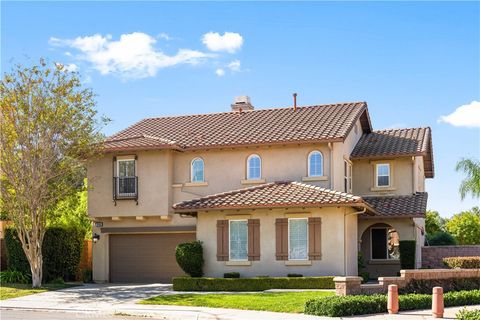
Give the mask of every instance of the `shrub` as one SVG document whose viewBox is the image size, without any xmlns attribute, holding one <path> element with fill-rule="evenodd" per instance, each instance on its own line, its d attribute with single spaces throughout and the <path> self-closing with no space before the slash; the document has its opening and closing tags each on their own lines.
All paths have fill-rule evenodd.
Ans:
<svg viewBox="0 0 480 320">
<path fill-rule="evenodd" d="M 404 240 L 399 242 L 400 258 L 401 269 L 414 269 L 415 267 L 415 257 L 416 245 L 416 241 L 412 240 Z"/>
<path fill-rule="evenodd" d="M 27 259 L 25 255 L 20 241 L 16 232 L 14 228 L 8 228 L 5 229 L 4 235 L 7 254 L 7 261 L 8 269 L 18 271 L 24 274 L 31 274 L 30 266 Z"/>
<path fill-rule="evenodd" d="M 368 282 L 370 278 L 370 274 L 368 272 L 364 271 L 360 272 L 359 271 L 359 276 L 362 277 L 362 283 L 364 283 Z"/>
<path fill-rule="evenodd" d="M 31 277 L 30 273 L 24 273 L 20 271 L 14 270 L 8 270 L 0 272 L 0 282 L 3 283 L 17 283 L 26 284 L 31 283 Z"/>
<path fill-rule="evenodd" d="M 472 290 L 480 288 L 480 278 L 449 278 L 447 279 L 436 279 L 420 280 L 414 279 L 409 282 L 405 287 L 400 289 L 400 293 L 414 293 L 431 294 L 433 287 L 439 286 L 443 288 L 445 292 L 453 291 Z"/>
<path fill-rule="evenodd" d="M 464 308 L 458 312 L 455 316 L 456 319 L 459 320 L 476 320 L 480 319 L 480 310 L 470 310 L 470 311 L 465 308 Z"/>
<path fill-rule="evenodd" d="M 202 242 L 198 241 L 194 241 L 192 242 L 184 243 L 177 245 L 175 254 L 176 256 L 176 260 L 181 269 L 187 274 L 193 277 L 201 277 L 203 274 L 203 267 L 204 263 Z"/>
<path fill-rule="evenodd" d="M 325 276 L 323 277 L 303 277 L 299 278 L 279 277 L 265 277 L 224 279 L 226 278 L 203 278 L 181 277 L 173 278 L 173 289 L 176 291 L 262 291 L 272 289 L 334 289 L 335 285 L 331 276 Z"/>
<path fill-rule="evenodd" d="M 387 310 L 387 295 L 360 295 L 356 296 L 340 296 L 324 297 L 310 300 L 305 303 L 305 314 L 324 316 L 338 317 L 376 313 L 385 313 Z M 480 290 L 469 291 L 450 292 L 444 293 L 444 301 L 445 307 L 480 304 Z M 399 309 L 404 310 L 427 309 L 431 308 L 432 295 L 426 294 L 407 294 L 399 296 Z"/>
<path fill-rule="evenodd" d="M 471 257 L 449 257 L 443 258 L 443 260 L 444 264 L 450 268 L 476 269 L 480 267 L 480 256 L 473 256 Z"/>
<path fill-rule="evenodd" d="M 91 280 L 93 280 L 92 271 L 91 269 L 84 269 L 83 272 L 83 282 L 86 283 L 90 283 L 94 282 Z"/>
<path fill-rule="evenodd" d="M 240 278 L 240 273 L 238 272 L 226 272 L 228 273 L 224 273 L 224 278 Z"/>
<path fill-rule="evenodd" d="M 286 275 L 288 276 L 286 277 L 303 277 L 303 275 L 302 274 L 290 273 Z"/>
<path fill-rule="evenodd" d="M 443 231 L 440 231 L 430 235 L 427 234 L 427 237 L 426 237 L 428 245 L 432 246 L 449 245 L 456 245 L 457 243 L 455 239 L 452 235 L 448 233 Z"/>
</svg>

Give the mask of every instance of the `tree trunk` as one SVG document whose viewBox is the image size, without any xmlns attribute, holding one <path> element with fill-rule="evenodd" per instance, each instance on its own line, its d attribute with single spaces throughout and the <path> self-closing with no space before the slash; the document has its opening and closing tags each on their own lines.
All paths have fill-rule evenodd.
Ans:
<svg viewBox="0 0 480 320">
<path fill-rule="evenodd" d="M 43 258 L 42 254 L 40 250 L 33 250 L 32 254 L 29 260 L 32 276 L 32 287 L 35 288 L 40 288 L 42 283 L 43 273 Z"/>
</svg>

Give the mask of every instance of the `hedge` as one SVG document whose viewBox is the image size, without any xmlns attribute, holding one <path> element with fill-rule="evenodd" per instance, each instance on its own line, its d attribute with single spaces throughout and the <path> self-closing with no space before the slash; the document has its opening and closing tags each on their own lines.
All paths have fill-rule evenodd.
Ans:
<svg viewBox="0 0 480 320">
<path fill-rule="evenodd" d="M 416 240 L 402 240 L 404 241 L 399 241 L 400 259 L 401 269 L 414 269 L 415 267 Z"/>
<path fill-rule="evenodd" d="M 173 289 L 176 291 L 262 291 L 272 289 L 334 289 L 335 287 L 332 276 L 324 276 L 322 277 L 267 277 L 245 278 L 201 278 L 181 277 L 173 278 Z"/>
<path fill-rule="evenodd" d="M 358 295 L 356 296 L 338 296 L 324 297 L 310 300 L 306 302 L 304 313 L 311 315 L 338 317 L 378 313 L 383 313 L 387 312 L 387 295 Z M 445 307 L 462 306 L 480 304 L 480 290 L 450 292 L 444 293 L 444 303 Z M 399 295 L 399 309 L 404 310 L 427 309 L 431 308 L 432 296 L 427 294 L 408 294 L 404 295 Z"/>
<path fill-rule="evenodd" d="M 476 320 L 480 319 L 480 310 L 471 310 L 461 309 L 455 316 L 455 318 L 459 320 Z"/>
<path fill-rule="evenodd" d="M 476 269 L 480 267 L 480 256 L 472 256 L 470 257 L 449 257 L 443 258 L 443 260 L 444 264 L 450 268 Z"/>
<path fill-rule="evenodd" d="M 67 228 L 53 227 L 46 230 L 42 247 L 43 261 L 43 281 L 50 281 L 58 278 L 62 278 L 67 281 L 75 279 L 83 247 L 83 242 L 85 235 L 85 231 L 77 228 Z M 22 248 L 21 243 L 14 228 L 7 228 L 5 231 L 5 239 L 7 250 L 8 269 L 15 270 L 27 274 L 31 274 L 30 267 Z"/>
<path fill-rule="evenodd" d="M 403 288 L 399 289 L 400 293 L 413 293 L 430 294 L 433 288 L 438 286 L 443 288 L 444 292 L 468 290 L 472 290 L 480 288 L 480 277 L 473 277 L 471 278 L 459 278 L 437 279 L 433 279 L 423 280 L 413 279 Z"/>
</svg>

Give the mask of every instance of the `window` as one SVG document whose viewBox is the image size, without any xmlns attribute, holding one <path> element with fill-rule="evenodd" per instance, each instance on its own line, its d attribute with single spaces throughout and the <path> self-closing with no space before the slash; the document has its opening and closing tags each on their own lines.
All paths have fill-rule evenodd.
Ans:
<svg viewBox="0 0 480 320">
<path fill-rule="evenodd" d="M 399 259 L 400 255 L 399 248 L 399 238 L 398 234 L 395 229 L 391 228 L 383 227 L 372 227 L 371 230 L 371 259 Z"/>
<path fill-rule="evenodd" d="M 234 261 L 240 261 L 247 260 L 248 256 L 248 231 L 247 220 L 229 220 L 229 260 Z"/>
<path fill-rule="evenodd" d="M 250 180 L 257 180 L 261 179 L 261 159 L 258 155 L 254 154 L 248 157 L 247 162 L 247 179 Z"/>
<path fill-rule="evenodd" d="M 200 158 L 194 158 L 191 164 L 191 182 L 204 182 L 204 161 Z"/>
<path fill-rule="evenodd" d="M 344 189 L 346 193 L 351 193 L 352 191 L 352 165 L 349 161 L 345 160 L 344 161 Z"/>
<path fill-rule="evenodd" d="M 323 176 L 323 156 L 321 152 L 315 150 L 310 153 L 308 157 L 308 176 L 313 177 L 319 176 Z"/>
<path fill-rule="evenodd" d="M 117 161 L 117 177 L 118 181 L 117 186 L 117 195 L 128 195 L 135 194 L 136 192 L 135 159 L 122 159 Z"/>
<path fill-rule="evenodd" d="M 376 167 L 376 186 L 379 187 L 386 187 L 390 186 L 390 164 L 386 163 L 387 164 L 377 164 Z"/>
<path fill-rule="evenodd" d="M 308 260 L 308 218 L 293 218 L 288 220 L 289 250 L 289 260 Z"/>
</svg>

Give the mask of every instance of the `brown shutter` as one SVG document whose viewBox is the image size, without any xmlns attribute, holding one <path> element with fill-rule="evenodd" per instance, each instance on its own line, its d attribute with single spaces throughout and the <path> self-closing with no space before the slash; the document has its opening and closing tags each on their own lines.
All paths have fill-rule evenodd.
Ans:
<svg viewBox="0 0 480 320">
<path fill-rule="evenodd" d="M 260 219 L 248 219 L 248 260 L 251 261 L 255 261 L 260 260 Z"/>
<path fill-rule="evenodd" d="M 321 218 L 317 217 L 310 217 L 308 220 L 309 247 L 309 260 L 321 260 Z"/>
<path fill-rule="evenodd" d="M 288 218 L 277 218 L 275 223 L 276 229 L 276 260 L 288 260 Z"/>
<path fill-rule="evenodd" d="M 217 261 L 228 261 L 229 259 L 229 221 L 227 220 L 217 220 Z"/>
</svg>

